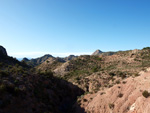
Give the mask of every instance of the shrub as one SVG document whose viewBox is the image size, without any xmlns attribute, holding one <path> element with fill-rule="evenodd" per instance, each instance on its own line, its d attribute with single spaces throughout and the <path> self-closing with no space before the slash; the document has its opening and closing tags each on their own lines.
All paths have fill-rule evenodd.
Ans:
<svg viewBox="0 0 150 113">
<path fill-rule="evenodd" d="M 9 75 L 10 74 L 6 71 L 1 71 L 0 69 L 0 77 L 8 77 Z"/>
<path fill-rule="evenodd" d="M 126 78 L 126 74 L 127 73 L 123 72 L 118 71 L 117 73 L 119 77 L 123 78 L 122 79 Z"/>
<path fill-rule="evenodd" d="M 6 90 L 6 86 L 3 84 L 1 84 L 0 87 L 0 92 L 5 92 Z"/>
<path fill-rule="evenodd" d="M 144 47 L 143 50 L 145 50 L 150 49 L 150 47 Z"/>
<path fill-rule="evenodd" d="M 114 108 L 114 104 L 112 103 L 110 103 L 109 106 L 110 109 L 113 109 Z"/>
<path fill-rule="evenodd" d="M 121 93 L 117 96 L 121 98 L 122 96 L 123 98 L 123 94 Z"/>
<path fill-rule="evenodd" d="M 75 80 L 79 81 L 80 79 L 80 77 L 76 77 Z"/>
<path fill-rule="evenodd" d="M 139 76 L 138 72 L 137 74 L 136 72 L 135 77 Z"/>
<path fill-rule="evenodd" d="M 115 82 L 118 84 L 120 84 L 120 81 L 118 80 Z"/>
<path fill-rule="evenodd" d="M 145 98 L 148 98 L 150 95 L 150 93 L 149 92 L 145 90 L 142 94 Z"/>
<path fill-rule="evenodd" d="M 121 83 L 126 84 L 127 81 L 124 81 Z"/>
<path fill-rule="evenodd" d="M 54 75 L 53 74 L 50 70 L 47 70 L 44 72 L 39 71 L 38 74 L 45 76 L 46 78 L 50 78 Z"/>
<path fill-rule="evenodd" d="M 94 67 L 92 70 L 92 72 L 98 72 L 98 67 Z"/>
<path fill-rule="evenodd" d="M 87 99 L 83 99 L 84 102 L 87 102 Z"/>
<path fill-rule="evenodd" d="M 102 61 L 102 58 L 100 57 L 98 57 L 97 60 Z"/>
<path fill-rule="evenodd" d="M 117 75 L 115 73 L 111 72 L 108 74 L 113 77 L 113 76 Z"/>
</svg>

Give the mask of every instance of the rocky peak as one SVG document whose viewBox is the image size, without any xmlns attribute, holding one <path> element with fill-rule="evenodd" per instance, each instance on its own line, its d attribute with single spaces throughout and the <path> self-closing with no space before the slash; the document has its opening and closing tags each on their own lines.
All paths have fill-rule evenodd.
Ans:
<svg viewBox="0 0 150 113">
<path fill-rule="evenodd" d="M 99 50 L 97 50 L 91 55 L 99 55 L 103 53 L 102 51 L 98 49 Z"/>
<path fill-rule="evenodd" d="M 7 56 L 7 52 L 5 48 L 2 46 L 0 46 L 0 56 Z"/>
</svg>

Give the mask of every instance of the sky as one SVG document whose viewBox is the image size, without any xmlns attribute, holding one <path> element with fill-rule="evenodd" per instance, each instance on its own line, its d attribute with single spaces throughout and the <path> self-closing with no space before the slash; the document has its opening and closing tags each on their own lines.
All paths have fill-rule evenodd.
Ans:
<svg viewBox="0 0 150 113">
<path fill-rule="evenodd" d="M 6 48 L 9 55 L 17 58 L 28 57 L 32 58 L 39 57 L 45 54 L 51 54 L 54 56 L 59 56 L 63 57 L 72 54 L 78 55 L 85 54 L 90 54 L 99 49 L 103 51 L 115 51 L 122 50 L 141 49 L 144 47 L 150 46 L 150 0 L 0 0 L 0 44 Z"/>
</svg>

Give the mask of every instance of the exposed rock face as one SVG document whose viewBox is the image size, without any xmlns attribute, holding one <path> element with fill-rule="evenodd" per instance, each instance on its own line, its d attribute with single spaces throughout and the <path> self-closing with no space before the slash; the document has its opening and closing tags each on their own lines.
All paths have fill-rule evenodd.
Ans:
<svg viewBox="0 0 150 113">
<path fill-rule="evenodd" d="M 77 59 L 77 56 L 71 55 L 69 56 L 64 58 L 56 57 L 58 58 L 52 57 L 48 58 L 48 59 L 38 66 L 37 65 L 37 69 L 41 70 L 42 71 L 50 70 L 55 72 L 56 73 L 60 75 L 62 75 L 66 74 L 68 70 L 65 68 L 68 68 L 69 64 L 68 62 L 75 59 L 76 57 Z"/>
<path fill-rule="evenodd" d="M 141 94 L 146 90 L 150 93 L 150 72 L 147 72 L 138 77 L 134 78 L 131 77 L 121 82 L 123 83 L 119 84 L 118 84 L 107 90 L 107 89 L 103 91 L 99 91 L 98 93 L 94 94 L 90 94 L 85 96 L 84 98 L 81 103 L 81 105 L 87 112 L 94 113 L 149 113 L 150 105 L 150 97 L 146 98 Z M 83 100 L 88 100 L 86 102 L 84 101 Z"/>
<path fill-rule="evenodd" d="M 70 67 L 69 61 L 63 64 L 59 67 L 54 70 L 54 73 L 57 73 L 57 75 L 64 75 L 68 73 L 69 71 L 69 65 Z"/>
<path fill-rule="evenodd" d="M 61 65 L 65 62 L 62 58 L 56 57 L 58 58 L 52 57 L 49 58 L 44 62 L 38 66 L 37 65 L 37 69 L 42 71 L 51 70 L 51 71 L 55 69 L 57 67 Z"/>
<path fill-rule="evenodd" d="M 7 54 L 6 49 L 2 46 L 0 46 L 0 56 L 7 56 Z"/>
<path fill-rule="evenodd" d="M 103 52 L 98 49 L 99 50 L 97 50 L 91 55 L 101 55 Z"/>
</svg>

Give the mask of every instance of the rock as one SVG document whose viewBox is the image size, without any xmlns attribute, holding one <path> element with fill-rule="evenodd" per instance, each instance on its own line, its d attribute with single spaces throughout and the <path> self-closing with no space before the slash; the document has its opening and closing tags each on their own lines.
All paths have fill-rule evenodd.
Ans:
<svg viewBox="0 0 150 113">
<path fill-rule="evenodd" d="M 7 56 L 7 54 L 6 49 L 2 46 L 0 46 L 0 56 Z"/>
<path fill-rule="evenodd" d="M 100 50 L 96 50 L 92 55 L 97 56 L 110 56 L 115 54 L 117 52 L 108 51 L 110 52 L 104 52 Z"/>
<path fill-rule="evenodd" d="M 103 53 L 102 51 L 98 49 L 99 50 L 97 50 L 91 55 L 99 55 Z"/>
</svg>

